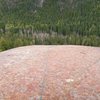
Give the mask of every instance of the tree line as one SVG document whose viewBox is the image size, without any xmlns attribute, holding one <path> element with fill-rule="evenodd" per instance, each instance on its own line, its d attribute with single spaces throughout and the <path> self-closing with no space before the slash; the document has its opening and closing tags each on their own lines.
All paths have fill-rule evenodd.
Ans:
<svg viewBox="0 0 100 100">
<path fill-rule="evenodd" d="M 0 5 L 0 51 L 5 50 L 16 47 L 26 45 L 33 45 L 46 44 L 50 45 L 57 44 L 66 44 L 81 45 L 96 46 L 100 46 L 100 19 L 99 15 L 100 7 L 100 1 L 98 0 L 83 0 L 85 1 L 79 0 L 73 0 L 72 2 L 69 0 L 45 0 L 45 1 L 42 8 L 35 5 L 39 3 L 34 0 L 30 0 L 28 1 L 24 0 L 24 2 L 21 0 L 13 8 L 13 6 L 9 8 L 2 0 L 2 3 Z"/>
</svg>

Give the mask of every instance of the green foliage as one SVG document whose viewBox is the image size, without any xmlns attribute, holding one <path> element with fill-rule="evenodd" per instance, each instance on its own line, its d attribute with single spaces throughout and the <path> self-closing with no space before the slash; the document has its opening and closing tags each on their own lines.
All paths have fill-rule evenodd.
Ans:
<svg viewBox="0 0 100 100">
<path fill-rule="evenodd" d="M 0 51 L 2 50 L 6 50 L 11 48 L 20 46 L 24 45 L 39 44 L 71 44 L 96 46 L 100 46 L 100 1 L 98 0 L 45 0 L 42 7 L 41 8 L 39 0 L 0 0 Z M 41 33 L 45 33 L 41 35 L 40 36 Z"/>
</svg>

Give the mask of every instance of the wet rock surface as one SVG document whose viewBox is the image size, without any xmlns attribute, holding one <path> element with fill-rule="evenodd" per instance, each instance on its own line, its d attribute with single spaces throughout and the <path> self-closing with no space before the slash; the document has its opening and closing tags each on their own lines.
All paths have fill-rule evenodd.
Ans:
<svg viewBox="0 0 100 100">
<path fill-rule="evenodd" d="M 21 47 L 2 52 L 0 54 L 0 100 L 100 100 L 100 48 L 94 47 L 78 46 L 74 46 L 68 45 L 70 46 L 31 46 Z"/>
</svg>

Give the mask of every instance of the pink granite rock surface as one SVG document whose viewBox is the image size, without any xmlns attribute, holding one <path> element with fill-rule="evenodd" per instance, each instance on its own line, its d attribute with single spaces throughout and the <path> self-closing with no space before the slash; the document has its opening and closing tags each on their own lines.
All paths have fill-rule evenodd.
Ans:
<svg viewBox="0 0 100 100">
<path fill-rule="evenodd" d="M 100 48 L 98 47 L 75 46 L 68 45 L 70 46 L 31 46 L 21 47 L 2 52 L 0 54 L 0 100 L 100 100 Z"/>
</svg>

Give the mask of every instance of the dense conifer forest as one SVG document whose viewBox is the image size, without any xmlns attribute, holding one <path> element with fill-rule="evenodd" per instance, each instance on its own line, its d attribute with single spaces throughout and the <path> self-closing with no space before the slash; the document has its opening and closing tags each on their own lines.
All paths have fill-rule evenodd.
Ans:
<svg viewBox="0 0 100 100">
<path fill-rule="evenodd" d="M 0 51 L 1 51 L 16 47 L 28 45 L 46 45 L 44 44 L 53 45 L 64 44 L 79 45 L 96 46 L 100 47 L 100 0 L 0 0 Z"/>
</svg>

